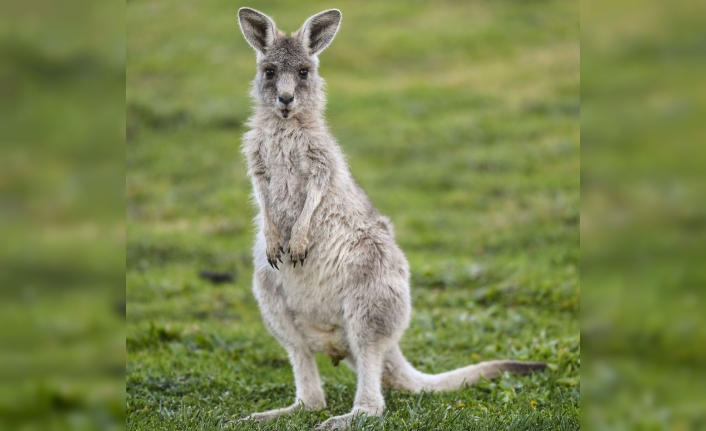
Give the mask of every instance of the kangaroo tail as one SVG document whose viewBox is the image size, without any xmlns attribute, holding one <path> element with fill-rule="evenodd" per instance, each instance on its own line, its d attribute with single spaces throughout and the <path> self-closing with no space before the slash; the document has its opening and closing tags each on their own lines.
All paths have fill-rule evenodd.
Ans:
<svg viewBox="0 0 706 431">
<path fill-rule="evenodd" d="M 404 357 L 398 345 L 394 345 L 386 355 L 384 363 L 383 385 L 398 390 L 408 390 L 413 392 L 430 391 L 452 391 L 468 385 L 473 385 L 482 377 L 489 379 L 495 378 L 501 373 L 505 371 L 516 374 L 524 374 L 545 369 L 547 364 L 536 362 L 527 362 L 508 360 L 499 360 L 487 361 L 435 375 L 425 374 L 415 369 Z"/>
</svg>

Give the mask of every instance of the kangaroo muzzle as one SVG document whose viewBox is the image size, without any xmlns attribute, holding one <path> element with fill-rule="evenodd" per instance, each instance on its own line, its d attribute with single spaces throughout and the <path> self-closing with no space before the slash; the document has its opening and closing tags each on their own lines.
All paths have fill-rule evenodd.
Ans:
<svg viewBox="0 0 706 431">
<path fill-rule="evenodd" d="M 295 108 L 296 102 L 294 94 L 295 82 L 291 76 L 286 75 L 281 77 L 277 84 L 277 99 L 275 103 L 283 118 L 288 118 L 291 111 Z"/>
</svg>

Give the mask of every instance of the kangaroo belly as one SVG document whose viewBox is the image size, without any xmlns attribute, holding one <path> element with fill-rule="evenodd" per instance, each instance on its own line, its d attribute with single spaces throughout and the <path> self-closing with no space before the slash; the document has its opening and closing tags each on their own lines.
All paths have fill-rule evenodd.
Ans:
<svg viewBox="0 0 706 431">
<path fill-rule="evenodd" d="M 337 283 L 330 278 L 326 281 L 315 277 L 314 264 L 310 267 L 305 266 L 298 271 L 293 268 L 289 267 L 278 273 L 282 280 L 282 292 L 285 296 L 287 305 L 291 311 L 294 318 L 294 324 L 302 335 L 312 352 L 323 353 L 330 357 L 335 365 L 349 355 L 349 346 L 346 336 L 346 323 L 344 318 L 341 299 L 338 294 Z"/>
<path fill-rule="evenodd" d="M 349 348 L 344 327 L 344 323 L 335 306 L 325 308 L 325 301 L 316 303 L 319 307 L 311 307 L 309 303 L 304 307 L 297 309 L 293 309 L 294 321 L 297 328 L 302 335 L 311 351 L 318 353 L 323 353 L 330 357 L 334 365 L 338 365 L 338 362 L 344 359 L 349 353 Z"/>
<path fill-rule="evenodd" d="M 335 367 L 340 361 L 346 358 L 349 354 L 348 344 L 345 339 L 345 335 L 341 327 L 337 325 L 317 324 L 309 323 L 304 325 L 303 330 L 304 335 L 312 351 L 323 353 L 330 357 Z"/>
</svg>

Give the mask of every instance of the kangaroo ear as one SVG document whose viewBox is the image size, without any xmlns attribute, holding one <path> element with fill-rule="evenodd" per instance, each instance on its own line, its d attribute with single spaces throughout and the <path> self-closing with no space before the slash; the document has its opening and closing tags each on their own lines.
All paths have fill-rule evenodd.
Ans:
<svg viewBox="0 0 706 431">
<path fill-rule="evenodd" d="M 318 54 L 326 48 L 333 40 L 339 28 L 342 16 L 341 12 L 336 9 L 330 9 L 315 15 L 309 18 L 298 32 L 300 38 L 305 48 L 309 50 L 309 55 L 313 56 Z"/>
<path fill-rule="evenodd" d="M 254 9 L 243 7 L 238 12 L 241 30 L 247 42 L 259 53 L 264 54 L 268 48 L 272 45 L 275 39 L 276 31 L 276 27 L 274 21 L 266 15 Z"/>
</svg>

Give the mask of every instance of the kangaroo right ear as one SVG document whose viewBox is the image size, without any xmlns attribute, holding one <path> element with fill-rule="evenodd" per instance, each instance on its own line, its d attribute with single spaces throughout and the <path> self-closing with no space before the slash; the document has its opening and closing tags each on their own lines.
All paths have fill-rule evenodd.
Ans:
<svg viewBox="0 0 706 431">
<path fill-rule="evenodd" d="M 241 30 L 247 42 L 259 53 L 264 54 L 268 48 L 272 45 L 275 39 L 276 31 L 276 27 L 274 21 L 266 15 L 254 9 L 243 7 L 238 12 Z"/>
</svg>

